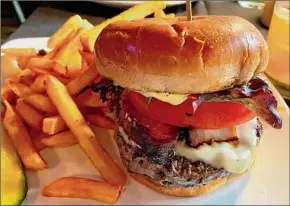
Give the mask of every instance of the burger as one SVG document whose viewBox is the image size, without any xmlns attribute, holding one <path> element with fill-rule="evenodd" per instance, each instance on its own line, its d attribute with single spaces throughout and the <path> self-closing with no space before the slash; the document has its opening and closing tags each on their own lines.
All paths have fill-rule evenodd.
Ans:
<svg viewBox="0 0 290 206">
<path fill-rule="evenodd" d="M 102 77 L 100 82 L 89 86 L 94 92 L 99 92 L 103 101 L 107 103 L 116 123 L 115 139 L 117 143 L 122 161 L 129 174 L 137 181 L 161 193 L 178 196 L 196 196 L 206 193 L 222 186 L 232 179 L 240 176 L 250 170 L 255 160 L 257 150 L 260 143 L 263 128 L 260 120 L 264 120 L 268 124 L 277 129 L 281 128 L 282 121 L 277 111 L 277 102 L 269 88 L 265 79 L 261 74 L 267 66 L 269 55 L 267 45 L 261 33 L 250 23 L 242 18 L 234 16 L 198 16 L 189 21 L 182 17 L 160 19 L 152 18 L 130 21 L 121 21 L 110 24 L 101 32 L 95 44 L 95 52 L 97 68 Z"/>
</svg>

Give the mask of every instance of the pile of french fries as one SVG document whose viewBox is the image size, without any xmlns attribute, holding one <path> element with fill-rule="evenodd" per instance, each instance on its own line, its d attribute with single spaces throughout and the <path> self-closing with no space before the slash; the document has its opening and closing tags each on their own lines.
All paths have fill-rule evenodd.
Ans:
<svg viewBox="0 0 290 206">
<path fill-rule="evenodd" d="M 111 204 L 116 202 L 122 189 L 126 184 L 126 175 L 108 154 L 99 142 L 89 125 L 93 125 L 109 129 L 114 129 L 115 125 L 113 120 L 109 117 L 107 105 L 101 101 L 100 95 L 89 90 L 79 94 L 82 89 L 93 82 L 97 83 L 101 78 L 97 71 L 93 49 L 95 41 L 102 29 L 112 22 L 120 20 L 131 20 L 144 18 L 153 13 L 155 18 L 165 18 L 175 16 L 173 14 L 166 15 L 163 10 L 167 5 L 162 1 L 150 1 L 133 7 L 114 17 L 94 27 L 91 23 L 77 15 L 70 17 L 64 25 L 60 28 L 49 38 L 47 46 L 50 51 L 38 50 L 31 48 L 13 48 L 1 49 L 1 63 L 2 73 L 6 73 L 9 77 L 3 82 L 1 90 L 1 101 L 5 106 L 1 115 L 3 124 L 15 146 L 24 166 L 28 169 L 41 170 L 50 167 L 38 152 L 47 147 L 67 147 L 78 143 L 104 179 L 104 182 L 78 177 L 67 177 L 54 181 L 43 190 L 43 195 L 50 197 L 70 197 L 92 199 Z"/>
</svg>

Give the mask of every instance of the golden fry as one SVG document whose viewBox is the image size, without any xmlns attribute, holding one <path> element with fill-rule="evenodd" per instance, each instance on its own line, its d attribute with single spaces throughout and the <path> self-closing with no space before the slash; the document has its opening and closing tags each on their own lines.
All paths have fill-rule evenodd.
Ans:
<svg viewBox="0 0 290 206">
<path fill-rule="evenodd" d="M 43 133 L 50 135 L 53 135 L 57 133 L 66 129 L 67 128 L 66 124 L 62 118 L 61 116 L 57 115 L 58 116 L 47 117 L 43 119 L 42 129 Z"/>
<path fill-rule="evenodd" d="M 57 77 L 57 79 L 63 83 L 65 85 L 66 85 L 71 82 L 71 79 L 63 77 Z"/>
<path fill-rule="evenodd" d="M 77 94 L 86 86 L 93 82 L 99 75 L 99 74 L 94 66 L 92 66 L 83 73 L 79 76 L 77 77 L 68 84 L 66 85 L 67 91 L 68 89 L 69 94 L 73 96 Z"/>
<path fill-rule="evenodd" d="M 114 204 L 118 199 L 121 191 L 121 187 L 109 184 L 108 183 L 90 179 L 78 177 L 65 177 L 54 181 L 44 188 L 42 192 L 42 196 L 53 197 L 60 197 L 77 198 L 90 199 L 110 204 Z"/>
<path fill-rule="evenodd" d="M 30 59 L 27 65 L 27 68 L 33 71 L 35 69 L 39 69 L 43 70 L 50 71 L 55 67 L 56 63 L 54 60 L 52 60 L 40 57 L 35 57 Z"/>
<path fill-rule="evenodd" d="M 166 14 L 165 13 L 163 10 L 158 10 L 160 11 L 156 11 L 154 14 L 154 17 L 157 18 L 171 18 L 175 17 L 175 14 L 174 13 Z"/>
<path fill-rule="evenodd" d="M 75 15 L 71 17 L 52 35 L 48 41 L 48 48 L 55 48 L 59 46 L 71 33 L 78 29 L 83 25 L 83 21 L 81 17 L 79 15 Z"/>
<path fill-rule="evenodd" d="M 31 58 L 35 57 L 37 56 L 18 56 L 17 59 L 17 61 L 19 68 L 23 70 L 23 69 L 27 69 L 28 62 L 29 62 Z"/>
<path fill-rule="evenodd" d="M 1 78 L 4 79 L 11 78 L 9 77 L 14 76 L 18 74 L 22 71 L 19 67 L 17 63 L 16 59 L 11 56 L 6 55 L 2 55 L 4 56 L 1 56 Z"/>
<path fill-rule="evenodd" d="M 66 72 L 68 72 L 64 75 L 76 77 L 75 76 L 79 73 L 82 68 L 82 57 L 79 52 L 79 51 L 82 47 L 80 40 L 80 36 L 84 31 L 84 29 L 80 28 L 75 32 L 74 36 L 58 53 L 55 58 L 55 59 L 59 64 L 59 66 L 54 70 L 60 73 L 59 71 L 58 67 L 61 67 L 66 68 Z M 63 73 L 61 73 L 61 74 L 65 74 Z"/>
<path fill-rule="evenodd" d="M 11 81 L 9 83 L 8 81 L 9 88 L 19 97 L 24 98 L 28 96 L 33 94 L 33 93 L 30 88 L 26 85 L 24 84 Z"/>
<path fill-rule="evenodd" d="M 50 99 L 46 96 L 42 94 L 38 94 L 33 92 L 29 87 L 24 84 L 12 82 L 9 82 L 9 86 L 14 93 L 19 97 L 23 98 L 25 102 L 29 103 L 31 105 L 40 111 L 45 112 L 52 113 L 56 113 L 56 109 L 54 105 L 52 103 Z"/>
<path fill-rule="evenodd" d="M 47 80 L 47 93 L 50 98 L 56 106 L 59 113 L 62 117 L 71 131 L 78 139 L 80 145 L 90 159 L 101 175 L 106 181 L 112 184 L 124 186 L 126 183 L 126 177 L 123 171 L 119 167 L 111 158 L 97 140 L 95 135 L 80 112 L 77 106 L 71 97 L 67 90 L 65 86 L 53 76 L 49 76 Z"/>
<path fill-rule="evenodd" d="M 82 24 L 83 28 L 86 28 L 84 29 L 89 30 L 93 28 L 94 27 L 88 20 L 84 19 L 83 20 L 83 26 Z"/>
<path fill-rule="evenodd" d="M 35 148 L 27 131 L 21 119 L 14 111 L 14 110 L 10 104 L 6 101 L 4 101 L 5 107 L 6 105 L 6 110 L 3 122 L 3 124 L 7 131 L 16 148 L 17 151 L 22 161 L 26 168 L 38 170 L 47 168 L 47 165 Z"/>
<path fill-rule="evenodd" d="M 94 50 L 94 44 L 98 36 L 103 29 L 108 25 L 113 22 L 121 20 L 130 20 L 141 19 L 155 12 L 156 11 L 164 9 L 166 7 L 166 3 L 163 1 L 146 1 L 145 3 L 139 4 L 130 8 L 116 16 L 103 22 L 92 29 L 84 33 L 81 37 L 81 41 L 83 45 L 85 50 L 88 51 L 93 52 Z"/>
<path fill-rule="evenodd" d="M 94 53 L 89 52 L 85 52 L 80 50 L 81 51 L 79 51 L 82 57 L 87 61 L 88 65 L 91 65 L 93 63 L 95 64 L 96 62 L 95 56 Z M 94 65 L 95 66 L 96 68 L 96 65 Z"/>
<path fill-rule="evenodd" d="M 50 114 L 55 114 L 57 112 L 56 108 L 48 97 L 42 94 L 38 94 L 34 93 L 36 94 L 32 94 L 26 97 L 23 97 L 24 101 L 28 103 L 40 111 L 45 112 L 52 113 Z"/>
<path fill-rule="evenodd" d="M 31 128 L 28 128 L 28 131 L 31 138 L 32 142 L 34 146 L 39 152 L 47 147 L 47 146 L 44 145 L 44 144 L 40 141 L 48 135 L 41 133 L 43 132 L 36 131 Z"/>
<path fill-rule="evenodd" d="M 165 12 L 161 9 L 162 10 L 158 10 L 154 12 L 154 17 L 157 18 L 164 18 L 166 16 Z"/>
<path fill-rule="evenodd" d="M 68 147 L 78 143 L 77 138 L 71 133 L 72 132 L 67 130 L 51 136 L 48 135 L 34 130 L 30 130 L 29 133 L 31 135 L 33 143 L 37 149 L 39 151 L 40 151 L 48 147 Z"/>
<path fill-rule="evenodd" d="M 174 13 L 170 13 L 165 15 L 167 16 L 164 18 L 171 18 L 175 17 L 175 14 Z"/>
<path fill-rule="evenodd" d="M 35 92 L 40 93 L 44 93 L 46 90 L 45 82 L 46 82 L 47 75 L 42 74 L 38 74 L 40 75 L 37 75 L 34 81 L 30 86 L 30 89 Z"/>
<path fill-rule="evenodd" d="M 17 79 L 18 77 L 18 82 L 21 83 L 28 85 L 32 84 L 35 78 L 35 73 L 32 71 L 28 69 L 25 69 L 21 71 L 19 75 L 18 73 Z"/>
<path fill-rule="evenodd" d="M 23 101 L 21 98 L 17 100 L 17 103 L 15 107 L 16 111 L 21 118 L 32 128 L 36 130 L 41 131 L 42 127 L 43 117 L 44 119 L 43 115 L 34 108 L 28 104 Z"/>
<path fill-rule="evenodd" d="M 7 48 L 5 49 L 1 48 L 1 53 L 3 53 L 7 55 L 18 56 L 36 56 L 37 54 L 37 52 L 35 48 Z"/>
<path fill-rule="evenodd" d="M 9 86 L 8 84 L 8 80 L 7 82 L 6 80 L 2 86 L 1 91 L 1 102 L 4 102 L 2 101 L 7 100 L 10 104 L 14 104 L 16 102 L 17 98 L 16 94 L 15 94 Z"/>
<path fill-rule="evenodd" d="M 74 134 L 70 131 L 64 131 L 57 134 L 51 135 L 53 136 L 47 136 L 40 139 L 41 143 L 47 147 L 66 147 L 71 146 L 77 143 L 78 143 L 77 139 Z"/>
</svg>

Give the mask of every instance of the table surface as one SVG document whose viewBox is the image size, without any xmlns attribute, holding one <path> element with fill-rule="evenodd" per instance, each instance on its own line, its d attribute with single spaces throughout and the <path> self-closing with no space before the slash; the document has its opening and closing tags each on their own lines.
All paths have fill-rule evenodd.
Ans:
<svg viewBox="0 0 290 206">
<path fill-rule="evenodd" d="M 74 14 L 80 14 L 84 18 L 96 25 L 108 18 L 115 16 L 124 10 L 124 9 L 110 7 L 89 1 L 73 1 L 69 2 L 53 1 L 49 1 L 41 4 L 23 24 L 9 37 L 7 41 L 18 38 L 35 37 L 47 37 L 52 35 L 68 18 Z M 236 1 L 197 1 L 192 3 L 192 11 L 193 15 L 236 15 L 245 18 L 257 27 L 266 39 L 269 30 L 260 23 L 261 12 L 263 11 L 256 9 L 249 9 L 241 7 Z M 185 5 L 179 5 L 166 8 L 165 13 L 174 13 L 178 16 L 186 16 Z M 285 100 L 289 106 L 289 100 Z"/>
</svg>

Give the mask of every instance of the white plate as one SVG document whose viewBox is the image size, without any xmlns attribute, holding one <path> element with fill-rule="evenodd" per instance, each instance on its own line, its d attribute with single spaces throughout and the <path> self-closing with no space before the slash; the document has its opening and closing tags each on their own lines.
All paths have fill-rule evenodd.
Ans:
<svg viewBox="0 0 290 206">
<path fill-rule="evenodd" d="M 262 138 L 262 142 L 256 163 L 251 172 L 212 193 L 193 198 L 181 198 L 162 195 L 149 189 L 128 177 L 128 185 L 125 191 L 123 191 L 117 204 L 132 205 L 154 205 L 207 205 L 211 204 L 218 205 L 261 205 L 276 204 L 289 205 L 289 110 L 283 99 L 278 93 L 276 89 L 271 86 L 276 97 L 282 106 L 279 112 L 283 118 L 283 126 L 281 130 L 277 130 L 264 123 L 264 134 Z M 80 176 L 100 179 L 98 173 L 79 146 L 77 145 L 67 148 L 54 148 L 46 149 L 40 153 L 49 164 L 49 169 L 41 171 L 27 171 L 28 185 L 29 188 L 27 196 L 23 204 L 26 205 L 62 205 L 87 205 L 99 204 L 99 202 L 89 200 L 62 198 L 48 198 L 41 195 L 43 187 L 56 179 L 66 176 Z M 96 133 L 109 153 L 119 162 L 119 158 L 116 145 L 112 137 L 112 132 L 102 129 L 96 129 Z M 14 40 L 6 43 L 2 47 L 31 47 L 44 48 L 46 45 L 47 38 L 27 38 Z"/>
<path fill-rule="evenodd" d="M 126 8 L 145 2 L 141 0 L 139 1 L 122 1 L 114 0 L 116 1 L 106 0 L 88 0 L 91 1 L 96 2 L 102 4 L 113 7 L 122 8 Z M 186 1 L 184 0 L 182 1 L 166 1 L 167 6 L 171 6 L 185 4 Z"/>
</svg>

